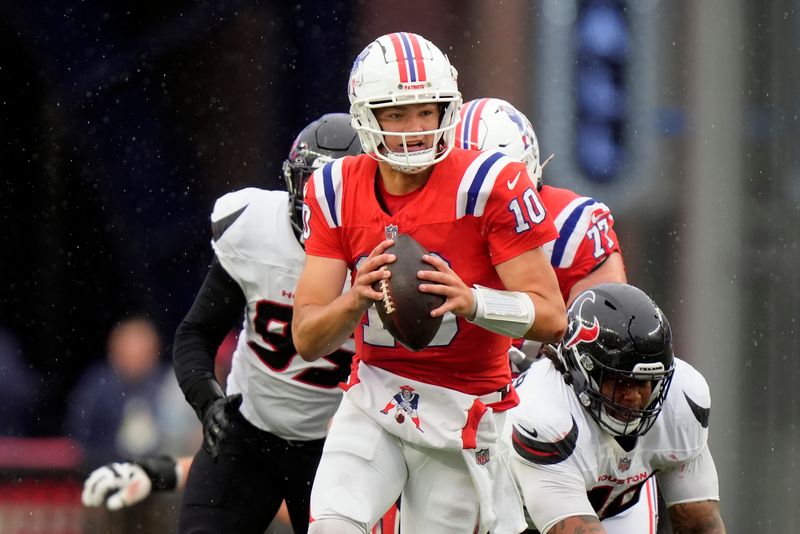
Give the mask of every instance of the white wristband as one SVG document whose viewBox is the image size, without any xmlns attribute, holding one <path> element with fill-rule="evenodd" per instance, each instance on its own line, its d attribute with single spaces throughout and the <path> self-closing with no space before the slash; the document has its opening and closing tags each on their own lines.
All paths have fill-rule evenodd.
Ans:
<svg viewBox="0 0 800 534">
<path fill-rule="evenodd" d="M 472 289 L 476 304 L 475 317 L 470 322 L 490 331 L 515 338 L 522 338 L 534 323 L 535 315 L 535 306 L 530 297 L 525 293 L 521 292 L 497 290 L 475 285 Z"/>
</svg>

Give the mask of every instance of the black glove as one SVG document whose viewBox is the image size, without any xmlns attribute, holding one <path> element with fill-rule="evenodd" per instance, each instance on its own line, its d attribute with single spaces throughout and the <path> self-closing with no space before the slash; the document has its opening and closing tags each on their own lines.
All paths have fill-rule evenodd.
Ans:
<svg viewBox="0 0 800 534">
<path fill-rule="evenodd" d="M 203 425 L 203 447 L 215 463 L 220 452 L 219 447 L 225 436 L 230 425 L 230 417 L 236 413 L 243 400 L 241 394 L 236 394 L 226 397 L 219 384 L 213 378 L 195 383 L 186 394 L 187 399 L 193 407 Z"/>
<path fill-rule="evenodd" d="M 176 461 L 173 457 L 165 455 L 151 455 L 135 459 L 134 462 L 141 466 L 151 480 L 153 491 L 170 491 L 175 489 L 177 485 Z"/>
<path fill-rule="evenodd" d="M 204 449 L 208 452 L 214 462 L 216 462 L 220 451 L 220 445 L 227 433 L 230 424 L 230 418 L 238 411 L 243 399 L 241 394 L 237 393 L 228 397 L 223 397 L 219 398 L 209 405 L 204 414 L 203 419 L 203 433 L 204 437 L 203 444 Z"/>
</svg>

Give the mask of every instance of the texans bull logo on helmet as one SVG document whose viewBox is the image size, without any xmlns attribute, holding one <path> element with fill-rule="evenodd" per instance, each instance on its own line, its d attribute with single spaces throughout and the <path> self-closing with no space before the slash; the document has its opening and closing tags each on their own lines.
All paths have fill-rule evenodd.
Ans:
<svg viewBox="0 0 800 534">
<path fill-rule="evenodd" d="M 584 320 L 578 320 L 571 323 L 578 327 L 570 333 L 567 339 L 564 343 L 564 346 L 570 348 L 582 342 L 589 343 L 598 339 L 600 330 L 600 326 L 596 317 L 593 317 L 593 321 L 591 325 L 587 325 Z M 579 319 L 582 315 L 582 306 L 588 301 L 594 303 L 596 297 L 594 291 L 586 291 L 578 297 L 572 308 L 576 310 L 576 315 Z"/>
</svg>

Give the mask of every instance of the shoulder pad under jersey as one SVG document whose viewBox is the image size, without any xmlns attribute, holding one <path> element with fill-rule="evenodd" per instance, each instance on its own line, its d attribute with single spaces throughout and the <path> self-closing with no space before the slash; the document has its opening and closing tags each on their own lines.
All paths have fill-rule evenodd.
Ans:
<svg viewBox="0 0 800 534">
<path fill-rule="evenodd" d="M 556 370 L 548 360 L 543 359 L 534 363 L 524 375 L 524 381 L 517 390 L 522 402 L 508 413 L 512 424 L 511 443 L 513 449 L 522 458 L 532 463 L 541 464 L 554 464 L 564 461 L 572 455 L 577 445 L 579 425 L 570 409 L 569 395 L 574 396 L 571 390 L 563 381 L 561 373 Z"/>
<path fill-rule="evenodd" d="M 703 375 L 687 362 L 676 358 L 675 363 L 676 367 L 672 383 L 669 390 L 666 403 L 675 414 L 676 421 L 682 425 L 687 425 L 691 426 L 698 425 L 703 428 L 708 428 L 711 404 L 710 391 L 707 383 Z"/>
<path fill-rule="evenodd" d="M 218 259 L 233 278 L 239 280 L 236 272 L 242 269 L 253 270 L 245 264 L 289 264 L 288 258 L 303 258 L 303 252 L 292 229 L 290 221 L 288 194 L 284 191 L 273 191 L 254 188 L 247 188 L 224 195 L 216 201 L 211 217 L 211 223 L 213 236 L 212 246 Z"/>
</svg>

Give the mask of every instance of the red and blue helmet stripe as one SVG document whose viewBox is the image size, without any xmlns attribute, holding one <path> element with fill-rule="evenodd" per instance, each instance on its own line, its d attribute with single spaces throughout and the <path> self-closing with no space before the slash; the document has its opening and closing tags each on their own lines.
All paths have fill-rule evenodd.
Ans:
<svg viewBox="0 0 800 534">
<path fill-rule="evenodd" d="M 481 115 L 485 106 L 489 100 L 488 98 L 481 98 L 469 102 L 461 111 L 461 122 L 458 124 L 455 135 L 456 139 L 456 145 L 464 149 L 475 150 L 479 149 L 479 128 Z"/>
<path fill-rule="evenodd" d="M 398 63 L 399 75 L 401 83 L 417 82 L 423 82 L 427 80 L 425 65 L 420 44 L 421 37 L 413 33 L 401 32 L 388 35 L 391 40 Z"/>
</svg>

